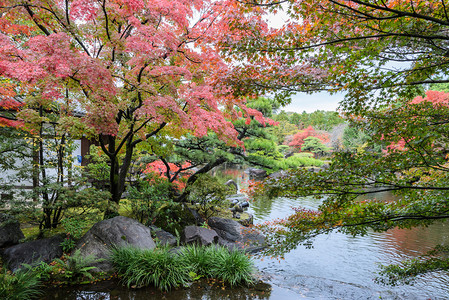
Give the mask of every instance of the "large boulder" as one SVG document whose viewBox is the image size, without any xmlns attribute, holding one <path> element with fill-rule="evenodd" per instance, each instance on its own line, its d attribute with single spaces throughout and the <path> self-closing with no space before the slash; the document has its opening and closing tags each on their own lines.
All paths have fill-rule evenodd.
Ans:
<svg viewBox="0 0 449 300">
<path fill-rule="evenodd" d="M 0 248 L 1 248 L 13 245 L 18 244 L 20 240 L 24 238 L 24 235 L 21 230 L 19 222 L 11 216 L 0 212 Z"/>
<path fill-rule="evenodd" d="M 21 267 L 22 264 L 27 264 L 31 265 L 42 261 L 48 263 L 55 259 L 62 256 L 63 252 L 61 244 L 65 237 L 64 235 L 57 235 L 50 238 L 37 240 L 20 244 L 4 249 L 2 253 L 3 259 L 10 269 L 14 271 Z"/>
<path fill-rule="evenodd" d="M 257 179 L 262 179 L 267 176 L 267 172 L 264 170 L 262 169 L 250 168 L 248 169 L 248 173 L 250 177 L 250 178 Z"/>
<path fill-rule="evenodd" d="M 225 246 L 232 248 L 237 247 L 247 252 L 256 252 L 266 247 L 266 237 L 257 230 L 253 228 L 246 227 L 242 225 L 236 221 L 230 219 L 226 219 L 218 217 L 211 217 L 208 221 L 208 225 L 214 230 L 216 231 L 220 238 L 219 243 Z"/>
<path fill-rule="evenodd" d="M 156 246 L 152 238 L 150 229 L 137 221 L 123 216 L 118 216 L 111 219 L 104 220 L 94 225 L 78 242 L 74 251 L 80 249 L 82 256 L 94 255 L 94 256 L 105 260 L 95 263 L 94 266 L 98 268 L 93 270 L 107 272 L 114 270 L 109 260 L 110 252 L 110 248 L 117 246 L 125 246 L 129 245 L 143 249 L 154 249 Z"/>
<path fill-rule="evenodd" d="M 206 228 L 195 226 L 188 226 L 184 229 L 182 238 L 184 243 L 189 244 L 195 244 L 203 246 L 207 246 L 214 243 L 217 243 L 219 237 L 217 233 L 213 230 Z"/>
</svg>

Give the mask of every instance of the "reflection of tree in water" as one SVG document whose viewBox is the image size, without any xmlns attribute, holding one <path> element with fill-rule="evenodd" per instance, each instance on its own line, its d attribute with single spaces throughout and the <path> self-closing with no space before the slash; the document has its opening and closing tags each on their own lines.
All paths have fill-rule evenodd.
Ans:
<svg viewBox="0 0 449 300">
<path fill-rule="evenodd" d="M 217 177 L 220 181 L 225 182 L 229 180 L 233 180 L 237 183 L 239 193 L 244 189 L 248 187 L 247 183 L 249 179 L 249 175 L 245 171 L 248 167 L 226 164 L 215 168 L 209 173 L 213 176 Z"/>
<path fill-rule="evenodd" d="M 196 282 L 186 289 L 182 288 L 172 290 L 172 291 L 163 293 L 154 288 L 129 289 L 115 281 L 110 281 L 100 282 L 94 285 L 89 285 L 77 287 L 67 287 L 63 290 L 60 289 L 47 292 L 44 299 L 51 300 L 71 299 L 82 300 L 157 300 L 163 299 L 170 300 L 192 299 L 223 300 L 244 300 L 261 299 L 259 300 L 269 299 L 271 295 L 271 285 L 264 283 L 257 283 L 251 287 L 232 287 L 226 286 L 223 290 L 223 285 L 218 283 L 211 285 L 203 280 Z"/>
<path fill-rule="evenodd" d="M 442 245 L 449 246 L 449 237 L 447 229 L 449 223 L 446 219 L 445 221 L 434 223 L 426 227 L 417 227 L 410 229 L 404 229 L 394 228 L 389 230 L 383 234 L 382 246 L 390 249 L 394 248 L 399 253 L 408 257 L 414 257 L 418 255 L 421 255 L 435 247 L 437 245 Z"/>
<path fill-rule="evenodd" d="M 445 245 L 449 245 L 449 237 L 447 229 L 449 222 L 447 219 L 440 222 L 436 222 L 425 227 L 415 227 L 411 229 L 405 229 L 395 228 L 391 229 L 386 232 L 377 234 L 382 236 L 381 243 L 385 249 L 395 249 L 395 252 L 408 257 L 414 257 L 423 254 L 439 244 Z M 400 198 L 389 192 L 383 192 L 368 196 L 363 196 L 359 198 L 362 200 L 371 199 L 382 202 L 390 202 L 398 200 Z"/>
</svg>

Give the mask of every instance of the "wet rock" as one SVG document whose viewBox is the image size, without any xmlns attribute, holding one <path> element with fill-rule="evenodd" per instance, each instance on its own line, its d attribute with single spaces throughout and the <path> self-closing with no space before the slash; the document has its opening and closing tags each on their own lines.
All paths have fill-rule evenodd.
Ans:
<svg viewBox="0 0 449 300">
<path fill-rule="evenodd" d="M 254 219 L 253 215 L 247 212 L 243 212 L 240 216 L 240 218 L 237 222 L 246 227 L 253 225 L 253 221 Z"/>
<path fill-rule="evenodd" d="M 240 203 L 239 202 L 239 206 L 242 208 L 246 208 L 249 207 L 249 202 L 245 201 Z"/>
<path fill-rule="evenodd" d="M 21 267 L 22 264 L 27 264 L 31 265 L 42 261 L 48 263 L 57 258 L 61 257 L 63 253 L 62 248 L 60 245 L 64 239 L 66 235 L 57 235 L 47 239 L 42 239 L 24 243 L 20 244 L 4 249 L 2 253 L 3 259 L 10 269 L 14 271 Z"/>
<path fill-rule="evenodd" d="M 165 245 L 173 247 L 177 245 L 177 240 L 175 236 L 168 232 L 163 230 L 162 229 L 152 225 L 153 226 L 149 226 L 150 229 L 152 233 L 152 236 L 158 240 L 161 245 Z"/>
<path fill-rule="evenodd" d="M 231 180 L 233 179 L 229 180 L 224 184 L 227 186 L 231 188 L 233 188 L 233 192 L 236 193 L 237 193 L 238 189 L 238 187 L 237 183 L 233 180 Z"/>
<path fill-rule="evenodd" d="M 182 238 L 185 244 L 196 244 L 204 246 L 207 246 L 211 244 L 219 242 L 218 241 L 218 233 L 213 230 L 206 228 L 195 226 L 188 226 L 184 229 Z"/>
<path fill-rule="evenodd" d="M 24 234 L 22 232 L 20 228 L 20 223 L 13 217 L 7 214 L 0 213 L 0 248 L 1 248 L 13 245 L 18 244 L 20 240 L 24 238 Z"/>
<path fill-rule="evenodd" d="M 255 229 L 251 228 L 245 227 L 236 221 L 230 219 L 226 219 L 217 217 L 211 217 L 208 221 L 209 226 L 217 232 L 217 234 L 225 241 L 218 241 L 226 247 L 230 243 L 243 250 L 247 252 L 256 252 L 266 247 L 266 241 L 265 236 Z"/>
<path fill-rule="evenodd" d="M 248 199 L 248 197 L 244 194 L 234 194 L 226 197 L 226 201 L 227 199 L 231 204 L 231 206 L 235 206 L 234 205 L 242 202 L 246 202 Z"/>
<path fill-rule="evenodd" d="M 283 170 L 280 171 L 272 173 L 267 177 L 270 178 L 276 179 L 281 178 L 285 176 L 287 172 Z"/>
<path fill-rule="evenodd" d="M 110 247 L 131 245 L 138 248 L 145 249 L 152 249 L 156 246 L 152 238 L 150 229 L 137 221 L 123 216 L 118 216 L 111 219 L 104 220 L 94 225 L 79 241 L 74 251 L 80 249 L 82 256 L 94 255 L 96 257 L 106 259 L 93 265 L 98 268 L 93 271 L 101 271 L 108 272 L 113 270 L 112 265 L 108 259 L 110 254 Z"/>
<path fill-rule="evenodd" d="M 257 179 L 262 179 L 267 176 L 267 172 L 264 170 L 263 169 L 249 168 L 248 171 L 250 178 Z"/>
</svg>

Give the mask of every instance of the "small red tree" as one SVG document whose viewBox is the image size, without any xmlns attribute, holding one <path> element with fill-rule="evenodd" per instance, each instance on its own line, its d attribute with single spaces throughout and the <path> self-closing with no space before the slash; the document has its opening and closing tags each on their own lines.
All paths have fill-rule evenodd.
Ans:
<svg viewBox="0 0 449 300">
<path fill-rule="evenodd" d="M 182 191 L 186 185 L 185 181 L 182 181 L 182 177 L 186 179 L 191 176 L 191 172 L 189 171 L 192 167 L 191 163 L 185 162 L 181 164 L 170 163 L 164 160 L 157 160 L 147 165 L 143 173 L 152 173 L 159 177 L 167 179 L 167 181 L 173 184 L 178 191 Z"/>
<path fill-rule="evenodd" d="M 300 149 L 304 143 L 304 141 L 306 138 L 311 136 L 319 138 L 323 143 L 325 143 L 329 141 L 329 135 L 326 133 L 317 132 L 312 126 L 310 126 L 305 129 L 298 132 L 293 136 L 293 139 L 288 145 L 295 148 Z"/>
</svg>

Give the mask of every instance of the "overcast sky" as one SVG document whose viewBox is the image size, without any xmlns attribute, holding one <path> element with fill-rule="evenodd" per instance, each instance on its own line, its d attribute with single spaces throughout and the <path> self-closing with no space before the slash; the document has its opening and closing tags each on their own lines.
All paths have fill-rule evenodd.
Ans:
<svg viewBox="0 0 449 300">
<path fill-rule="evenodd" d="M 279 109 L 281 110 L 294 112 L 301 113 L 305 111 L 309 113 L 317 110 L 334 111 L 337 109 L 340 101 L 343 100 L 343 94 L 330 95 L 326 92 L 319 93 L 315 93 L 311 95 L 303 93 L 299 93 L 293 96 L 292 97 L 292 103 Z"/>
</svg>

